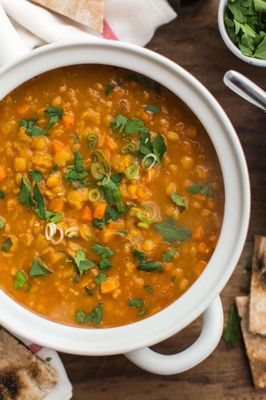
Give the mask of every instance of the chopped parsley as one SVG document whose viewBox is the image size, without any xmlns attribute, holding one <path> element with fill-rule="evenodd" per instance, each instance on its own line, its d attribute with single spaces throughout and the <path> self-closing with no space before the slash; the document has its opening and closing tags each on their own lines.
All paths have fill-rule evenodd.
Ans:
<svg viewBox="0 0 266 400">
<path fill-rule="evenodd" d="M 240 324 L 241 318 L 239 317 L 236 305 L 233 303 L 230 307 L 226 329 L 225 329 L 223 337 L 226 343 L 229 347 L 234 347 L 236 343 L 240 336 Z"/>
<path fill-rule="evenodd" d="M 107 276 L 105 274 L 101 273 L 100 274 L 96 276 L 95 281 L 97 285 L 99 285 L 103 282 L 107 280 Z"/>
<path fill-rule="evenodd" d="M 144 307 L 144 300 L 140 299 L 129 299 L 128 302 L 129 307 L 139 308 Z"/>
<path fill-rule="evenodd" d="M 22 179 L 20 189 L 18 196 L 19 201 L 21 204 L 25 204 L 29 207 L 33 205 L 32 194 L 32 190 L 30 184 L 26 178 L 24 177 L 22 177 Z"/>
<path fill-rule="evenodd" d="M 202 194 L 208 197 L 212 197 L 213 193 L 212 187 L 210 183 L 208 183 L 204 186 L 200 185 L 202 184 L 195 183 L 193 184 L 187 188 L 187 191 L 192 194 Z"/>
<path fill-rule="evenodd" d="M 103 314 L 103 304 L 99 304 L 98 306 L 94 307 L 90 313 L 86 314 L 84 311 L 80 310 L 77 311 L 75 316 L 76 322 L 80 323 L 81 324 L 86 324 L 90 322 L 91 322 L 96 326 L 98 326 L 102 320 Z"/>
<path fill-rule="evenodd" d="M 3 220 L 1 218 L 0 221 L 0 230 L 1 230 L 5 228 L 5 224 Z"/>
<path fill-rule="evenodd" d="M 158 113 L 162 110 L 161 109 L 159 106 L 149 105 L 145 105 L 144 108 L 145 110 L 150 112 L 153 113 Z"/>
<path fill-rule="evenodd" d="M 30 171 L 29 174 L 32 181 L 36 183 L 41 182 L 39 181 L 43 180 L 43 177 L 41 172 L 36 170 L 32 170 L 34 171 Z"/>
<path fill-rule="evenodd" d="M 21 119 L 19 125 L 20 127 L 24 127 L 26 130 L 27 135 L 32 136 L 38 137 L 41 136 L 45 136 L 46 134 L 46 132 L 42 129 L 38 127 L 36 127 L 37 121 L 38 120 L 31 120 Z"/>
<path fill-rule="evenodd" d="M 53 273 L 45 267 L 36 259 L 34 259 L 31 266 L 30 273 L 30 277 L 36 277 L 48 275 Z"/>
<path fill-rule="evenodd" d="M 24 287 L 25 283 L 26 283 L 28 278 L 27 279 L 27 274 L 23 271 L 18 271 L 15 276 L 14 284 L 14 288 L 16 289 L 20 289 Z"/>
<path fill-rule="evenodd" d="M 171 199 L 174 204 L 178 206 L 181 212 L 185 210 L 187 207 L 185 202 L 183 198 L 175 193 L 173 192 L 170 196 Z"/>
<path fill-rule="evenodd" d="M 154 261 L 148 261 L 146 262 L 142 262 L 139 264 L 138 264 L 137 268 L 139 271 L 152 272 L 159 272 L 159 273 L 163 272 L 163 268 L 161 263 Z"/>
<path fill-rule="evenodd" d="M 79 249 L 76 253 L 74 257 L 75 264 L 77 268 L 79 275 L 82 275 L 84 271 L 85 271 L 95 266 L 95 264 L 93 261 L 86 259 L 86 255 L 83 249 Z"/>
<path fill-rule="evenodd" d="M 97 254 L 101 255 L 103 257 L 109 257 L 114 255 L 114 253 L 109 247 L 101 245 L 97 243 L 93 245 L 91 249 L 93 249 L 91 250 Z"/>
<path fill-rule="evenodd" d="M 169 218 L 166 222 L 162 222 L 154 223 L 154 227 L 163 238 L 163 239 L 169 243 L 173 243 L 177 241 L 183 241 L 188 240 L 191 236 L 191 232 L 186 228 L 175 225 L 175 224 L 172 218 Z"/>
<path fill-rule="evenodd" d="M 5 198 L 5 194 L 3 190 L 0 190 L 0 200 L 3 200 Z"/>
<path fill-rule="evenodd" d="M 120 114 L 115 117 L 111 124 L 111 130 L 113 131 L 117 131 L 118 138 L 123 132 L 128 137 L 132 135 L 133 135 L 137 134 L 146 129 L 142 121 L 141 120 L 136 118 L 130 119 Z"/>
<path fill-rule="evenodd" d="M 33 196 L 35 201 L 37 205 L 37 209 L 38 215 L 39 217 L 45 220 L 46 218 L 46 210 L 43 197 L 41 193 L 37 183 L 36 182 L 33 188 Z"/>
<path fill-rule="evenodd" d="M 154 293 L 154 291 L 153 286 L 149 285 L 144 285 L 144 288 L 148 293 L 153 295 Z"/>
<path fill-rule="evenodd" d="M 11 238 L 7 238 L 3 244 L 1 248 L 1 251 L 4 252 L 8 252 L 12 246 L 13 244 L 12 240 Z"/>
<path fill-rule="evenodd" d="M 146 156 L 150 154 L 154 154 L 156 157 L 157 163 L 159 164 L 165 153 L 167 149 L 163 136 L 159 134 L 152 140 L 149 132 L 144 130 L 140 134 L 140 145 L 138 158 L 141 160 Z M 149 167 L 149 165 L 146 166 Z"/>
<path fill-rule="evenodd" d="M 75 133 L 72 137 L 72 138 L 74 142 L 74 143 L 78 143 L 79 141 L 79 139 L 77 135 Z"/>
<path fill-rule="evenodd" d="M 145 261 L 143 260 L 147 257 L 146 253 L 140 251 L 136 249 L 135 248 L 132 252 L 133 257 L 138 261 L 140 262 Z"/>
<path fill-rule="evenodd" d="M 57 122 L 62 118 L 63 114 L 63 110 L 61 108 L 51 107 L 53 106 L 48 106 L 45 111 L 44 115 L 49 118 L 47 125 L 45 129 L 42 129 L 36 126 L 36 125 L 38 121 L 35 119 L 30 120 L 24 119 L 20 120 L 20 127 L 24 127 L 26 129 L 26 133 L 30 136 L 46 136 L 48 132 L 49 129 Z"/>
<path fill-rule="evenodd" d="M 166 251 L 167 252 L 163 254 L 163 258 L 162 256 L 164 262 L 168 262 L 167 263 L 172 261 L 175 255 L 176 251 L 176 249 L 170 249 Z"/>
</svg>

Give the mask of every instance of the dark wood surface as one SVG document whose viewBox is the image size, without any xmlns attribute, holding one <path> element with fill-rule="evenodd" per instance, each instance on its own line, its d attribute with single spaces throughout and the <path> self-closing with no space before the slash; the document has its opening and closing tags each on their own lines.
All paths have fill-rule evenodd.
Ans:
<svg viewBox="0 0 266 400">
<path fill-rule="evenodd" d="M 251 66 L 239 60 L 227 50 L 219 34 L 217 23 L 218 0 L 205 0 L 199 9 L 181 14 L 177 20 L 158 30 L 149 47 L 173 60 L 185 68 L 201 81 L 218 100 L 230 117 L 237 131 L 245 152 L 250 173 L 252 193 L 252 210 L 250 227 L 246 246 L 240 263 L 222 294 L 223 305 L 226 314 L 234 296 L 249 293 L 249 277 L 244 268 L 247 259 L 251 253 L 254 234 L 266 234 L 266 215 L 265 211 L 266 193 L 266 114 L 245 102 L 228 90 L 222 82 L 223 75 L 229 69 L 236 69 L 255 81 L 266 90 L 266 69 Z M 163 377 L 150 374 L 139 369 L 122 356 L 106 357 L 81 357 L 61 354 L 74 389 L 74 400 L 193 400 L 197 399 L 220 400 L 266 400 L 266 391 L 257 391 L 253 388 L 249 368 L 242 341 L 233 349 L 228 350 L 222 340 L 215 352 L 204 362 L 190 371 L 176 376 Z M 201 321 L 199 319 L 181 333 L 154 347 L 160 352 L 170 354 L 183 349 L 194 341 L 200 330 Z"/>
</svg>

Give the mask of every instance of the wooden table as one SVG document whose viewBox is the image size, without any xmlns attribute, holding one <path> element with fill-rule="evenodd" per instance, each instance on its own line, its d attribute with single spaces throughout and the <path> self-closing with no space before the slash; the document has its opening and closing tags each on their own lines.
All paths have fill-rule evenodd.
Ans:
<svg viewBox="0 0 266 400">
<path fill-rule="evenodd" d="M 152 50 L 156 51 L 177 62 L 200 80 L 218 100 L 230 117 L 238 133 L 246 155 L 250 173 L 253 199 L 251 221 L 247 242 L 241 262 L 222 294 L 225 314 L 236 295 L 248 293 L 249 277 L 245 270 L 244 265 L 252 250 L 253 235 L 266 233 L 266 214 L 264 210 L 266 199 L 266 115 L 232 93 L 224 86 L 222 79 L 226 70 L 233 69 L 240 71 L 266 89 L 266 72 L 264 68 L 252 67 L 239 60 L 227 50 L 219 34 L 217 23 L 218 0 L 206 0 L 198 10 L 187 12 L 171 23 L 159 30 L 149 46 Z M 241 341 L 234 349 L 228 350 L 222 340 L 211 357 L 189 372 L 174 376 L 164 377 L 153 375 L 145 372 L 133 365 L 124 356 L 104 357 L 80 357 L 61 354 L 74 388 L 74 400 L 192 400 L 198 399 L 221 400 L 266 400 L 266 392 L 258 392 L 253 387 L 243 344 Z M 154 347 L 160 352 L 170 354 L 183 349 L 194 341 L 200 330 L 201 321 L 198 320 L 179 334 Z"/>
</svg>

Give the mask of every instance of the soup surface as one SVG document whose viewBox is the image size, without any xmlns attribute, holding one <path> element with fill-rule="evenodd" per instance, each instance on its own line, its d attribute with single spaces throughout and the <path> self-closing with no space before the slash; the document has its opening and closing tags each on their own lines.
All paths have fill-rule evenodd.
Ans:
<svg viewBox="0 0 266 400">
<path fill-rule="evenodd" d="M 170 92 L 144 77 L 125 70 L 104 66 L 92 65 L 69 67 L 52 71 L 33 79 L 15 90 L 0 102 L 0 287 L 21 304 L 33 311 L 58 322 L 87 327 L 112 327 L 138 321 L 163 309 L 184 293 L 203 271 L 215 248 L 221 225 L 224 200 L 222 178 L 216 154 L 208 136 L 197 119 L 180 100 Z"/>
</svg>

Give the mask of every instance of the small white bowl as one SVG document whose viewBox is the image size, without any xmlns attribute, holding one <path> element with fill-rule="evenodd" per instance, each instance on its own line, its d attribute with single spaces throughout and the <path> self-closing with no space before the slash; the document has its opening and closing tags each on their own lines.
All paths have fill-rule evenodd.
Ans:
<svg viewBox="0 0 266 400">
<path fill-rule="evenodd" d="M 221 36 L 222 36 L 224 42 L 231 52 L 235 54 L 239 59 L 252 65 L 262 67 L 266 67 L 266 60 L 245 56 L 245 55 L 241 53 L 240 49 L 236 46 L 230 38 L 227 32 L 224 21 L 224 16 L 225 10 L 228 0 L 220 0 L 218 12 L 218 24 Z"/>
</svg>

